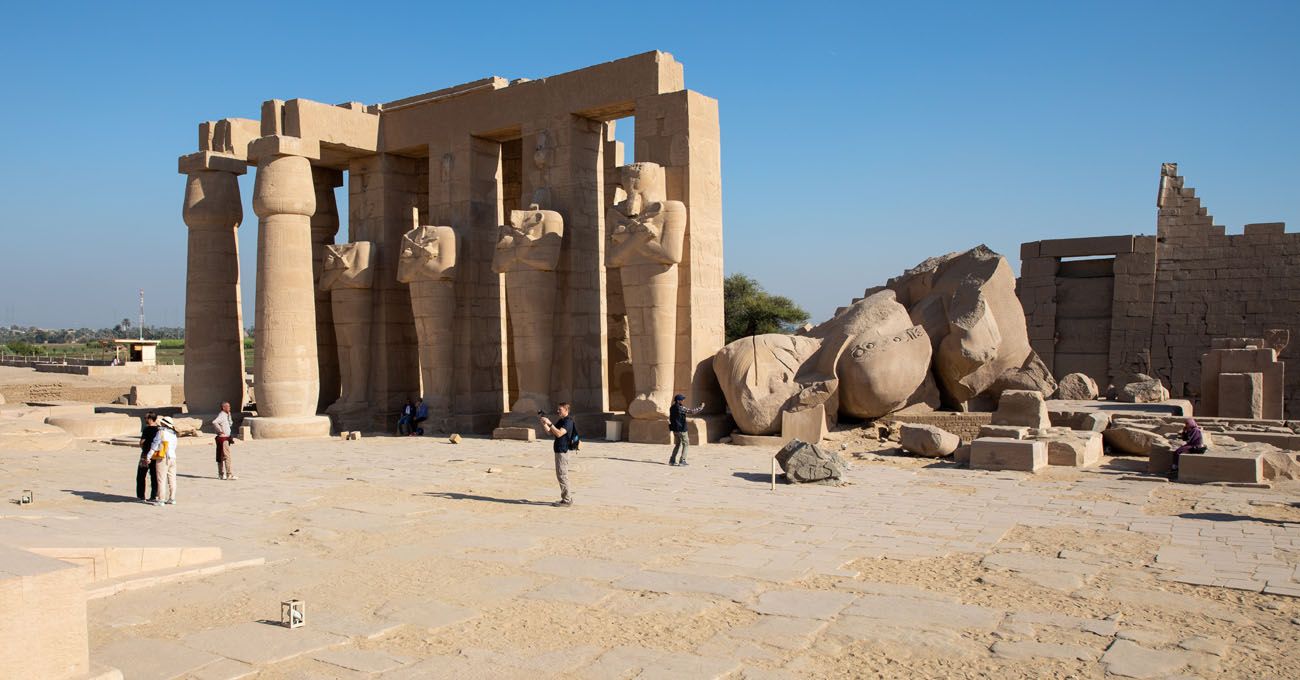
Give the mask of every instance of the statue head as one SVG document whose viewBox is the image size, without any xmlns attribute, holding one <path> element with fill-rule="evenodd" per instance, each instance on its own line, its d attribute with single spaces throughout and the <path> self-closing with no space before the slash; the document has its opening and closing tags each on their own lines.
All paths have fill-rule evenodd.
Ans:
<svg viewBox="0 0 1300 680">
<path fill-rule="evenodd" d="M 319 286 L 320 290 L 332 290 L 342 288 L 370 288 L 373 282 L 374 274 L 372 254 L 373 250 L 371 242 L 361 242 L 327 245 L 322 256 L 323 261 Z"/>
<path fill-rule="evenodd" d="M 653 203 L 667 200 L 665 174 L 663 167 L 655 163 L 645 162 L 638 162 L 621 167 L 621 185 L 627 195 L 626 203 L 629 215 L 639 214 L 644 206 Z"/>
<path fill-rule="evenodd" d="M 398 266 L 398 281 L 405 283 L 420 280 L 451 280 L 456 262 L 455 233 L 451 227 L 419 226 L 407 232 L 403 237 Z"/>
</svg>

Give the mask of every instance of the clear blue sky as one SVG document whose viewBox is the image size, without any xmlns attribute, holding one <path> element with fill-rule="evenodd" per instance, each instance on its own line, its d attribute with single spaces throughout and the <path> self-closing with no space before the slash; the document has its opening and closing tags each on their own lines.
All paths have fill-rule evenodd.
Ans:
<svg viewBox="0 0 1300 680">
<path fill-rule="evenodd" d="M 257 117 L 263 99 L 303 97 L 326 102 L 386 101 L 483 77 L 542 77 L 656 48 L 685 63 L 688 87 L 721 100 L 726 271 L 752 274 L 770 290 L 791 296 L 820 320 L 855 295 L 931 255 L 985 243 L 1018 263 L 1018 243 L 1042 238 L 1153 232 L 1159 163 L 1174 160 L 1230 234 L 1244 223 L 1283 220 L 1300 232 L 1300 2 L 672 3 L 246 3 L 20 3 L 7 8 L 0 29 L 1 78 L 0 163 L 0 324 L 105 326 L 135 315 L 137 288 L 147 289 L 150 324 L 182 324 L 186 231 L 180 215 L 184 178 L 176 173 L 176 156 L 195 150 L 197 122 L 228 116 Z M 248 208 L 241 232 L 246 317 L 251 323 L 256 219 Z M 251 199 L 252 173 L 242 181 L 245 200 Z"/>
</svg>

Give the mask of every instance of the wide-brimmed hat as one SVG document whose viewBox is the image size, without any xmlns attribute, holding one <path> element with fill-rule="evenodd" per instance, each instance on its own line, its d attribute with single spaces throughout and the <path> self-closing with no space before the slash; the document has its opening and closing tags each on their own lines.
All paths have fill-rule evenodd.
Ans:
<svg viewBox="0 0 1300 680">
<path fill-rule="evenodd" d="M 176 429 L 174 422 L 169 416 L 161 416 L 158 420 L 158 424 L 163 427 L 174 430 Z"/>
</svg>

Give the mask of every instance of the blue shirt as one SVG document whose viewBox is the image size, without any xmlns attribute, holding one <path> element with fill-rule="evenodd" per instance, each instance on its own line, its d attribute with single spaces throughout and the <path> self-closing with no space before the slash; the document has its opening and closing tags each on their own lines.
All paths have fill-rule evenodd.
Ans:
<svg viewBox="0 0 1300 680">
<path fill-rule="evenodd" d="M 426 404 L 420 403 L 417 408 L 416 413 L 416 418 L 428 418 L 428 408 Z"/>
</svg>

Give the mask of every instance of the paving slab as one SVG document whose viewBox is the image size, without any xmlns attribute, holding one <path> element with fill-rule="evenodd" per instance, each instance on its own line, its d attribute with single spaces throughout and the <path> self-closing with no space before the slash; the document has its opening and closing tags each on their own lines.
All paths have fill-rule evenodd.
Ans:
<svg viewBox="0 0 1300 680">
<path fill-rule="evenodd" d="M 770 646 L 793 651 L 804 649 L 810 646 L 815 636 L 827 627 L 827 622 L 822 620 L 769 615 L 759 617 L 756 621 L 731 628 L 725 632 L 729 636 L 757 641 Z"/>
<path fill-rule="evenodd" d="M 541 587 L 525 594 L 525 598 L 590 606 L 596 605 L 612 595 L 613 591 L 605 587 L 596 586 L 580 580 L 559 580 Z"/>
<path fill-rule="evenodd" d="M 405 665 L 410 662 L 409 658 L 394 656 L 380 650 L 364 650 L 352 648 L 337 648 L 311 654 L 314 660 L 351 670 L 366 673 L 381 673 Z"/>
<path fill-rule="evenodd" d="M 314 629 L 309 625 L 292 629 L 276 624 L 257 622 L 245 622 L 229 626 L 203 631 L 186 636 L 182 641 L 185 646 L 255 665 L 276 663 L 344 643 L 348 640 L 341 636 Z"/>
<path fill-rule="evenodd" d="M 1183 651 L 1168 651 L 1147 649 L 1127 640 L 1116 640 L 1110 645 L 1100 660 L 1106 665 L 1107 673 L 1123 677 L 1138 678 L 1156 678 L 1169 676 L 1187 667 L 1192 661 L 1191 653 Z"/>
<path fill-rule="evenodd" d="M 1047 643 L 1032 641 L 1009 641 L 1001 640 L 993 644 L 990 649 L 994 656 L 1001 658 L 1022 660 L 1035 659 L 1070 660 L 1093 661 L 1100 655 L 1100 651 L 1078 645 Z"/>
<path fill-rule="evenodd" d="M 186 680 L 238 680 L 255 676 L 259 672 L 254 666 L 231 659 L 220 659 L 188 673 L 184 676 Z M 130 676 L 124 676 L 129 680 Z"/>
<path fill-rule="evenodd" d="M 222 660 L 221 656 L 186 646 L 172 640 L 137 638 L 117 641 L 97 650 L 92 656 L 93 662 L 119 669 L 125 678 L 145 680 L 167 680 L 195 672 L 205 666 Z"/>
<path fill-rule="evenodd" d="M 777 615 L 790 617 L 827 620 L 834 617 L 858 597 L 852 594 L 829 591 L 797 590 L 765 591 L 750 608 L 761 614 Z"/>
<path fill-rule="evenodd" d="M 386 604 L 377 611 L 378 616 L 387 620 L 420 626 L 432 630 L 477 618 L 480 614 L 477 610 L 434 600 L 413 601 L 409 600 L 398 600 Z"/>
<path fill-rule="evenodd" d="M 907 628 L 944 628 L 958 630 L 968 629 L 990 631 L 994 630 L 1003 618 L 1003 612 L 982 606 L 940 601 L 928 601 L 896 596 L 867 594 L 860 597 L 858 601 L 844 611 L 844 615 L 877 620 L 889 625 Z"/>
<path fill-rule="evenodd" d="M 731 579 L 701 575 L 696 575 L 643 570 L 622 578 L 615 582 L 615 587 L 628 590 L 645 590 L 670 594 L 687 593 L 702 593 L 720 596 L 740 602 L 746 600 L 756 592 L 758 588 L 754 583 L 739 579 Z"/>
</svg>

